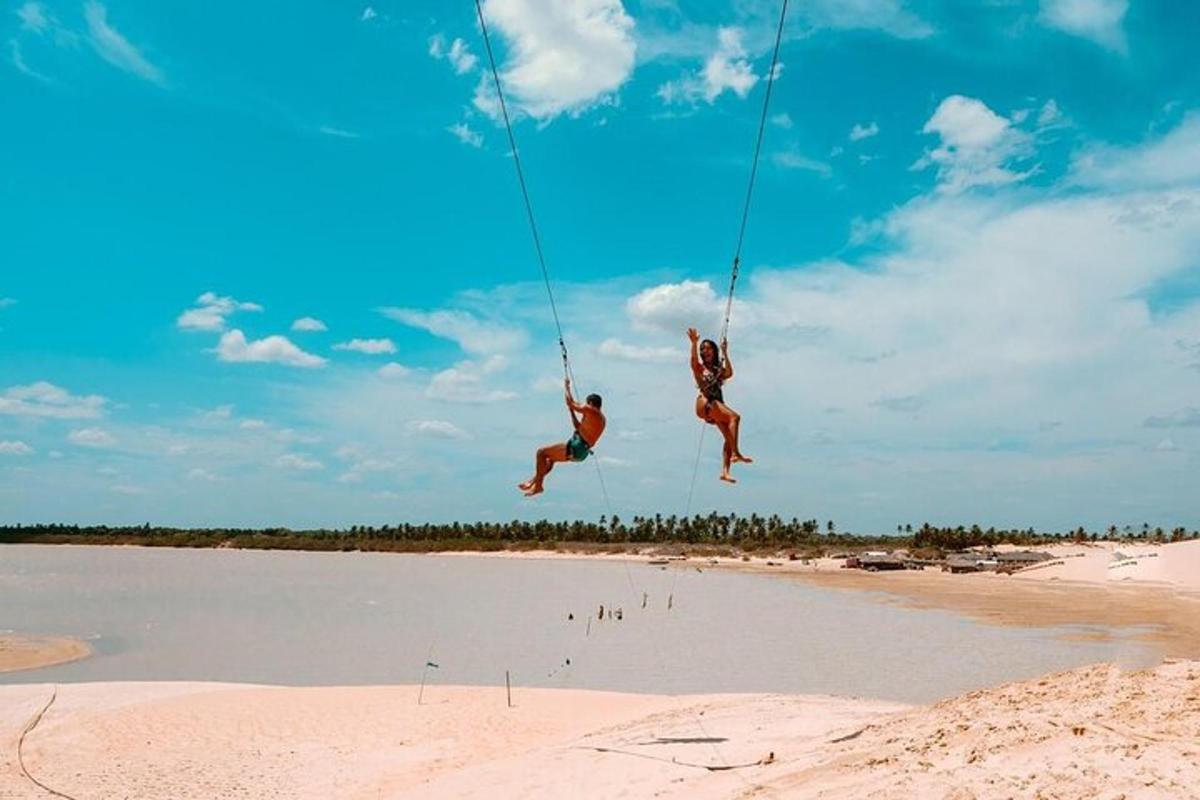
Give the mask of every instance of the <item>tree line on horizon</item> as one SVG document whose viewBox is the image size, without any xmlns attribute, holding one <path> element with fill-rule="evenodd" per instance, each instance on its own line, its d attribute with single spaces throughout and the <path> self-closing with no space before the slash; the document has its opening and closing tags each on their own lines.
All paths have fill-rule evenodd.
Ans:
<svg viewBox="0 0 1200 800">
<path fill-rule="evenodd" d="M 1067 532 L 1040 532 L 1034 529 L 984 529 L 978 525 L 949 527 L 898 525 L 895 534 L 842 533 L 834 522 L 766 515 L 711 514 L 686 517 L 656 515 L 632 517 L 627 523 L 615 515 L 594 521 L 528 521 L 459 523 L 405 523 L 370 526 L 353 525 L 345 529 L 233 528 L 176 528 L 172 527 L 45 524 L 0 526 L 0 543 L 59 543 L 134 544 L 186 547 L 237 547 L 270 549 L 423 551 L 441 549 L 503 549 L 516 546 L 574 543 L 611 546 L 630 545 L 699 545 L 733 547 L 742 550 L 775 550 L 792 548 L 823 552 L 831 549 L 870 546 L 947 551 L 1002 544 L 1032 546 L 1065 542 L 1140 540 L 1164 543 L 1200 538 L 1200 531 L 1177 527 L 1169 531 L 1144 523 L 1141 528 L 1109 526 L 1105 531 L 1089 531 L 1082 526 Z"/>
</svg>

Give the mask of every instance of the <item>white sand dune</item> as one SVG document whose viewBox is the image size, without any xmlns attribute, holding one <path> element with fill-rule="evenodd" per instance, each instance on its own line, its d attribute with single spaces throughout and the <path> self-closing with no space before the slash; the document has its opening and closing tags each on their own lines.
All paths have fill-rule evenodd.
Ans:
<svg viewBox="0 0 1200 800">
<path fill-rule="evenodd" d="M 1015 573 L 1014 578 L 1033 580 L 1056 580 L 1100 584 L 1113 582 L 1153 584 L 1189 592 L 1200 592 L 1200 539 L 1164 545 L 1142 544 L 1090 543 L 1086 545 L 1057 545 L 1047 550 L 1057 557 L 1052 561 Z"/>
<path fill-rule="evenodd" d="M 752 695 L 667 697 L 546 689 L 514 689 L 514 708 L 506 708 L 503 688 L 429 687 L 420 707 L 413 687 L 285 688 L 198 684 L 83 684 L 59 686 L 58 699 L 26 740 L 24 757 L 31 776 L 69 797 L 153 800 L 260 798 L 379 800 L 383 798 L 696 798 L 769 797 L 824 798 L 1188 798 L 1200 784 L 1200 662 L 1177 661 L 1137 674 L 1096 666 L 971 694 L 929 707 L 912 708 L 873 700 Z M 16 738 L 52 693 L 51 685 L 0 686 L 0 798 L 40 800 L 49 796 L 25 778 L 15 762 Z M 737 769 L 710 771 L 705 766 L 741 766 Z"/>
</svg>

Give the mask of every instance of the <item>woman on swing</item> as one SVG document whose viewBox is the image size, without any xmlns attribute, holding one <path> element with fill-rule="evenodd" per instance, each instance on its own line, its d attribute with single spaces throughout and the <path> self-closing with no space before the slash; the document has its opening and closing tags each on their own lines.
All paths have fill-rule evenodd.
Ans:
<svg viewBox="0 0 1200 800">
<path fill-rule="evenodd" d="M 696 414 L 702 420 L 717 427 L 724 438 L 724 444 L 721 480 L 730 483 L 737 483 L 730 473 L 731 463 L 752 463 L 752 459 L 743 455 L 739 448 L 740 415 L 725 404 L 722 388 L 724 383 L 733 377 L 733 370 L 729 358 L 727 340 L 723 340 L 719 349 L 716 343 L 710 339 L 700 340 L 696 329 L 690 327 L 687 332 L 691 345 L 691 368 L 700 393 L 696 403 Z"/>
</svg>

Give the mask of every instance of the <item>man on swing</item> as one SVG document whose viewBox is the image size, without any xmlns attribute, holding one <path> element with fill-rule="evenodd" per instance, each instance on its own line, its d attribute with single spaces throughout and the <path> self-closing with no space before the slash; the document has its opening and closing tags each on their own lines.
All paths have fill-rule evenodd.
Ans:
<svg viewBox="0 0 1200 800">
<path fill-rule="evenodd" d="M 601 411 L 602 399 L 598 394 L 588 394 L 585 404 L 579 404 L 573 399 L 569 377 L 565 382 L 565 399 L 575 433 L 567 442 L 544 446 L 537 451 L 535 458 L 535 475 L 517 486 L 528 498 L 544 492 L 543 480 L 557 462 L 582 462 L 590 455 L 591 449 L 598 441 L 606 426 L 606 418 Z"/>
</svg>

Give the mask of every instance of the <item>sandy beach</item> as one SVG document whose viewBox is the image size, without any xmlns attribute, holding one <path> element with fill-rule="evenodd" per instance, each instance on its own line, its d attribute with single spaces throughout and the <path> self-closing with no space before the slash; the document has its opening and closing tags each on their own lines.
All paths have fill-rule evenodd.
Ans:
<svg viewBox="0 0 1200 800">
<path fill-rule="evenodd" d="M 1177 661 L 1134 674 L 1101 665 L 986 690 L 925 707 L 849 698 L 742 695 L 665 697 L 547 689 L 514 689 L 514 707 L 508 709 L 503 688 L 429 687 L 420 706 L 415 687 L 283 688 L 193 683 L 0 686 L 0 795 L 15 800 L 40 800 L 53 796 L 34 782 L 70 798 L 135 797 L 144 800 L 271 798 L 371 800 L 377 798 L 521 797 L 828 798 L 1184 798 L 1200 783 L 1200 663 Z M 18 739 L 27 731 L 18 761 Z"/>
<path fill-rule="evenodd" d="M 0 635 L 0 673 L 14 672 L 67 663 L 88 657 L 91 653 L 91 648 L 87 643 L 80 640 L 67 637 Z"/>
<path fill-rule="evenodd" d="M 1200 782 L 1200 600 L 1200 541 L 1160 546 L 1097 544 L 1055 546 L 1052 561 L 1019 573 L 953 575 L 936 570 L 869 573 L 841 568 L 842 560 L 692 559 L 668 563 L 666 569 L 737 569 L 866 594 L 880 602 L 949 609 L 995 625 L 1069 626 L 1079 638 L 1121 636 L 1155 643 L 1170 660 L 1141 672 L 1097 665 L 986 689 L 922 707 L 862 698 L 744 694 L 671 696 L 514 687 L 511 709 L 501 687 L 428 686 L 419 706 L 416 687 L 278 687 L 204 683 L 25 684 L 0 687 L 0 797 L 20 799 L 136 797 L 145 800 L 248 798 L 342 799 L 512 797 L 849 798 L 1188 798 Z M 81 652 L 73 639 L 8 639 L 6 664 L 36 665 Z M 626 558 L 645 563 L 648 555 L 604 556 L 536 552 L 496 555 L 500 558 Z"/>
<path fill-rule="evenodd" d="M 778 567 L 751 567 L 796 576 L 825 587 L 873 592 L 883 602 L 899 602 L 915 607 L 949 609 L 991 624 L 1027 626 L 1077 626 L 1076 636 L 1096 638 L 1110 637 L 1112 627 L 1126 632 L 1131 639 L 1156 644 L 1167 657 L 1200 658 L 1200 540 L 1159 546 L 1100 544 L 1053 546 L 1045 550 L 1056 556 L 1053 560 L 1010 575 L 991 573 L 954 575 L 934 569 L 870 573 L 845 569 L 834 559 L 823 559 L 806 566 L 785 562 Z M 1128 557 L 1116 561 L 1116 551 Z"/>
</svg>

